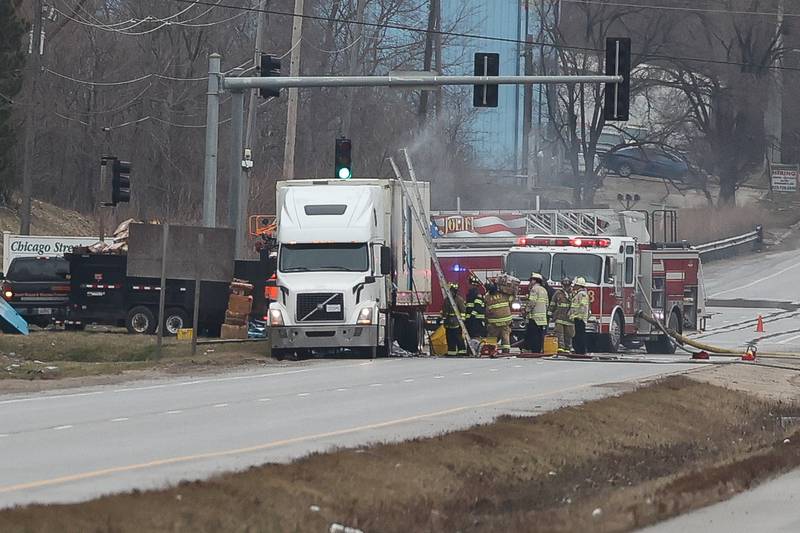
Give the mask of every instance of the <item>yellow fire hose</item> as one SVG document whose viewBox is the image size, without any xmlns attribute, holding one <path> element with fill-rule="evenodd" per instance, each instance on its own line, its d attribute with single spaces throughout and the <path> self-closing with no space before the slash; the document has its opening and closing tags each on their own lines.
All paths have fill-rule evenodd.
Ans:
<svg viewBox="0 0 800 533">
<path fill-rule="evenodd" d="M 639 317 L 656 327 L 672 338 L 684 349 L 688 346 L 719 356 L 733 356 L 740 357 L 744 352 L 740 349 L 725 348 L 699 342 L 689 338 L 671 329 L 664 327 L 660 322 L 649 316 L 640 312 Z M 800 357 L 800 353 L 776 352 L 763 352 L 759 351 L 757 355 L 762 356 L 792 358 L 796 358 Z"/>
</svg>

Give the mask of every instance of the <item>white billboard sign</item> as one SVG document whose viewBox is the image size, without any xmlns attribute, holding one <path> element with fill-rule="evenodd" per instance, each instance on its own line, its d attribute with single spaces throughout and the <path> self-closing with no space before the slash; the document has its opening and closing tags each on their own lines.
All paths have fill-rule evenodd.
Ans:
<svg viewBox="0 0 800 533">
<path fill-rule="evenodd" d="M 9 232 L 3 232 L 3 273 L 8 272 L 8 268 L 13 258 L 17 257 L 56 256 L 61 256 L 66 253 L 70 253 L 75 246 L 89 246 L 96 243 L 101 239 L 94 237 L 50 236 L 14 235 Z"/>
<path fill-rule="evenodd" d="M 771 189 L 775 192 L 797 192 L 798 188 L 798 165 L 786 164 L 770 164 L 771 176 Z"/>
</svg>

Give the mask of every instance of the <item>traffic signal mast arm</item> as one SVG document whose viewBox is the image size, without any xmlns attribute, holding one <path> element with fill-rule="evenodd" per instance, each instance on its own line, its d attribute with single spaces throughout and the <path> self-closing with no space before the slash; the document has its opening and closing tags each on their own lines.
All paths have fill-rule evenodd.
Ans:
<svg viewBox="0 0 800 533">
<path fill-rule="evenodd" d="M 577 83 L 623 83 L 624 76 L 596 75 L 529 76 L 320 76 L 286 77 L 222 77 L 224 89 L 236 91 L 258 88 L 280 89 L 284 88 L 337 87 L 376 87 L 380 86 L 397 87 L 439 86 L 450 85 L 479 85 L 552 84 Z"/>
</svg>

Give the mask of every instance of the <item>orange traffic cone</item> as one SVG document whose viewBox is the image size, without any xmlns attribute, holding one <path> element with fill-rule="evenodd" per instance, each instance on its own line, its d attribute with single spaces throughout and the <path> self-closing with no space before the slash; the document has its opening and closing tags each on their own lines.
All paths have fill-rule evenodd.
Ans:
<svg viewBox="0 0 800 533">
<path fill-rule="evenodd" d="M 756 332 L 760 333 L 764 333 L 765 332 L 763 318 L 761 315 L 758 315 L 757 320 Z"/>
</svg>

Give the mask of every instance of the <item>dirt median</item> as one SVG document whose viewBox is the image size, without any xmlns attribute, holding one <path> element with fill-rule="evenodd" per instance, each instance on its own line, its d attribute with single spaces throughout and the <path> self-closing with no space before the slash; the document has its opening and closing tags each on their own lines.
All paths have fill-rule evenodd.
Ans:
<svg viewBox="0 0 800 533">
<path fill-rule="evenodd" d="M 785 424 L 800 413 L 798 405 L 770 400 L 681 377 L 673 377 L 623 395 L 528 418 L 504 417 L 491 424 L 428 439 L 313 455 L 290 464 L 262 466 L 200 482 L 187 482 L 166 490 L 115 495 L 80 504 L 35 506 L 0 511 L 0 531 L 328 531 L 334 522 L 368 531 L 627 531 L 724 498 L 800 464 L 800 432 L 785 439 L 792 429 Z"/>
</svg>

